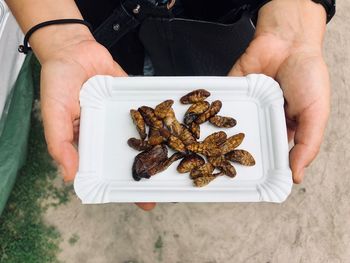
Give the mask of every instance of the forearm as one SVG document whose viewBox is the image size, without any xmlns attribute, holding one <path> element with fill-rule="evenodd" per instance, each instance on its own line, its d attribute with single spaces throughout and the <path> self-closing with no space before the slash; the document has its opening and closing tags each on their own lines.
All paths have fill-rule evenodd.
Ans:
<svg viewBox="0 0 350 263">
<path fill-rule="evenodd" d="M 321 49 L 326 25 L 326 12 L 322 5 L 315 3 L 310 0 L 272 0 L 260 9 L 259 14 L 256 34 L 272 34 L 294 47 L 303 46 L 307 46 Z"/>
<path fill-rule="evenodd" d="M 29 29 L 35 25 L 48 20 L 71 18 L 82 19 L 81 14 L 73 0 L 61 0 L 57 1 L 51 0 L 6 0 L 9 7 L 16 18 L 23 32 L 26 33 Z M 86 26 L 78 24 L 67 24 L 65 25 L 53 25 L 42 28 L 38 30 L 31 36 L 29 41 L 32 48 L 40 61 L 43 62 L 50 57 L 52 53 L 61 49 L 66 46 L 88 39 L 93 39 L 93 37 L 89 30 Z"/>
</svg>

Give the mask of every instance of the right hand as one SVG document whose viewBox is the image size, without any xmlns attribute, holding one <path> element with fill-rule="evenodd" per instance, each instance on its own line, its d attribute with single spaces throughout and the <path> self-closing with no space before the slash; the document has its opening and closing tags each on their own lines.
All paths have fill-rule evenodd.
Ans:
<svg viewBox="0 0 350 263">
<path fill-rule="evenodd" d="M 78 168 L 78 153 L 74 145 L 77 140 L 79 132 L 79 119 L 80 115 L 79 94 L 81 88 L 84 82 L 95 75 L 128 76 L 116 62 L 115 62 L 109 52 L 101 45 L 94 40 L 90 39 L 81 41 L 60 49 L 42 63 L 41 80 L 41 106 L 46 140 L 50 154 L 60 167 L 65 181 L 73 180 Z"/>
<path fill-rule="evenodd" d="M 83 83 L 95 75 L 109 75 L 119 77 L 123 77 L 127 76 L 123 69 L 114 61 L 109 51 L 93 39 L 88 39 L 68 46 L 60 50 L 42 63 L 41 82 L 41 106 L 45 132 L 45 136 L 50 154 L 60 167 L 65 181 L 69 181 L 73 180 L 78 169 L 78 153 L 74 145 L 77 141 L 79 133 L 79 120 L 80 116 L 79 93 Z M 145 210 L 149 210 L 153 208 L 155 204 L 151 203 L 136 203 L 139 207 Z"/>
<path fill-rule="evenodd" d="M 78 152 L 74 146 L 74 142 L 79 134 L 79 119 L 80 115 L 79 94 L 82 84 L 95 75 L 128 76 L 123 70 L 113 59 L 110 53 L 101 45 L 97 43 L 88 28 L 84 25 L 73 23 L 61 25 L 52 25 L 36 30 L 29 39 L 31 48 L 42 65 L 41 80 L 41 106 L 46 140 L 50 154 L 60 166 L 65 181 L 73 180 L 78 168 Z M 49 1 L 5 0 L 24 33 L 34 26 L 44 21 L 69 18 L 83 19 L 81 14 L 75 2 L 70 0 Z M 154 207 L 153 203 L 138 204 L 143 209 L 148 210 Z"/>
</svg>

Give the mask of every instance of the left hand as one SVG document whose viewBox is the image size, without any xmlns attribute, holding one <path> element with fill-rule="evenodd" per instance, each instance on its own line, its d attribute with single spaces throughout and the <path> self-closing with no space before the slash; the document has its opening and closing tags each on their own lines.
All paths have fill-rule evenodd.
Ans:
<svg viewBox="0 0 350 263">
<path fill-rule="evenodd" d="M 292 170 L 294 183 L 299 183 L 303 180 L 304 170 L 314 159 L 319 151 L 330 110 L 330 88 L 328 71 L 322 55 L 322 45 L 326 22 L 326 13 L 322 6 L 309 0 L 273 0 L 260 9 L 255 36 L 246 51 L 235 64 L 228 75 L 235 76 L 241 76 L 251 73 L 262 73 L 276 79 L 280 83 L 286 101 L 285 108 L 289 140 L 294 139 L 294 146 L 290 152 L 290 165 Z"/>
</svg>

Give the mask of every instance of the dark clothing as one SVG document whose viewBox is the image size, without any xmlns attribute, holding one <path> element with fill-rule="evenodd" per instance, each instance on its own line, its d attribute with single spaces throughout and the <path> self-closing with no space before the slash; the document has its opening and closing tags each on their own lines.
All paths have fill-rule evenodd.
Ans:
<svg viewBox="0 0 350 263">
<path fill-rule="evenodd" d="M 247 4 L 251 5 L 251 11 L 257 8 L 261 5 L 267 1 L 265 0 L 222 0 L 218 1 L 210 0 L 181 0 L 181 4 L 183 5 L 186 17 L 199 20 L 210 21 L 217 21 L 217 19 L 223 16 L 231 10 L 241 6 Z M 96 29 L 112 12 L 117 6 L 120 0 L 75 0 L 78 6 L 85 19 L 91 23 Z"/>
<path fill-rule="evenodd" d="M 219 1 L 207 0 L 178 0 L 173 9 L 174 17 L 168 19 L 153 17 L 142 21 L 141 25 L 135 28 L 125 35 L 115 44 L 107 47 L 115 59 L 129 74 L 142 75 L 145 51 L 149 55 L 154 66 L 156 75 L 225 75 L 238 57 L 243 53 L 253 36 L 254 29 L 249 19 L 253 14 L 266 0 L 255 1 L 251 0 L 223 0 Z M 120 4 L 120 0 L 75 0 L 85 20 L 91 23 L 95 30 L 105 21 Z"/>
</svg>

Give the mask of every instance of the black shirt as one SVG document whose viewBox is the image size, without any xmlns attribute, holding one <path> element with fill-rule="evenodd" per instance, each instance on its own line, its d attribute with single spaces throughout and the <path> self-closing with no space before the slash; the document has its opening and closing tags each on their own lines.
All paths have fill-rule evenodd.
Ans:
<svg viewBox="0 0 350 263">
<path fill-rule="evenodd" d="M 232 16 L 232 11 L 238 9 L 243 6 L 247 7 L 250 11 L 258 9 L 267 0 L 222 0 L 218 1 L 208 0 L 177 0 L 175 7 L 179 6 L 181 10 L 181 17 L 190 19 L 214 22 L 220 21 L 220 18 L 225 18 Z M 118 43 L 111 47 L 109 49 L 113 57 L 124 69 L 128 74 L 137 75 L 141 75 L 143 71 L 144 57 L 144 45 L 140 42 L 137 30 L 133 30 L 118 41 Z M 96 29 L 107 17 L 111 15 L 114 9 L 120 4 L 120 0 L 75 0 L 85 20 L 92 24 L 93 29 Z M 241 53 L 247 47 L 245 46 L 239 49 Z M 157 42 L 157 45 L 164 45 L 164 43 Z M 228 24 L 233 22 L 229 19 Z M 247 38 L 251 38 L 251 32 L 250 34 Z M 185 54 L 181 54 L 181 56 L 186 56 Z"/>
<path fill-rule="evenodd" d="M 193 19 L 208 21 L 215 21 L 219 18 L 225 15 L 230 11 L 243 5 L 250 5 L 250 9 L 253 10 L 257 8 L 267 1 L 265 0 L 222 0 L 218 1 L 210 0 L 181 0 L 181 5 L 183 6 L 184 12 L 186 17 Z M 94 28 L 101 24 L 112 12 L 116 7 L 119 4 L 120 0 L 76 0 L 76 2 L 85 20 L 86 20 L 92 24 Z"/>
</svg>

